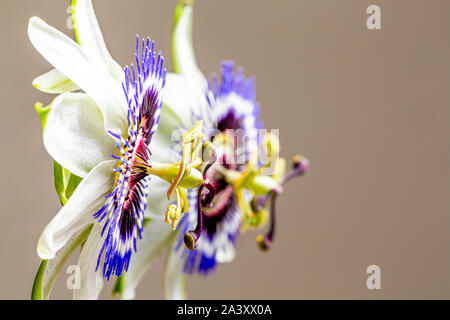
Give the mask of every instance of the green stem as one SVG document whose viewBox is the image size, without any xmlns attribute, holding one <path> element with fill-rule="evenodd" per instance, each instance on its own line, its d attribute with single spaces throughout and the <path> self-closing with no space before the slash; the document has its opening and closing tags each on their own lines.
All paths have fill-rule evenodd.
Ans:
<svg viewBox="0 0 450 320">
<path fill-rule="evenodd" d="M 45 271 L 47 263 L 47 260 L 42 260 L 33 283 L 32 291 L 31 296 L 31 300 L 43 300 L 42 293 L 43 295 L 43 283 Z"/>
</svg>

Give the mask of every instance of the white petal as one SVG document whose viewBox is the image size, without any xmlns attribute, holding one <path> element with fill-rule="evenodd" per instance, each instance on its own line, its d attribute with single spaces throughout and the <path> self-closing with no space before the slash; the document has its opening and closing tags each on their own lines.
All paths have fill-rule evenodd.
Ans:
<svg viewBox="0 0 450 320">
<path fill-rule="evenodd" d="M 46 266 L 43 278 L 42 289 L 42 299 L 48 299 L 54 282 L 57 276 L 64 264 L 68 257 L 70 256 L 74 249 L 78 247 L 82 242 L 86 240 L 89 235 L 91 231 L 91 226 L 86 226 L 86 227 L 74 234 L 67 242 L 65 246 L 58 251 L 53 259 L 47 260 Z"/>
<path fill-rule="evenodd" d="M 79 283 L 80 287 L 73 290 L 73 298 L 77 300 L 92 300 L 97 299 L 103 286 L 102 273 L 95 270 L 100 252 L 103 242 L 101 238 L 101 235 L 103 224 L 95 223 L 90 234 L 81 251 L 78 261 L 78 265 L 80 269 L 80 281 Z"/>
<path fill-rule="evenodd" d="M 89 62 L 87 55 L 80 46 L 64 34 L 47 24 L 41 18 L 33 17 L 29 20 L 28 33 L 29 37 L 32 43 L 42 56 L 49 61 L 52 65 L 76 84 L 92 98 L 100 108 L 104 117 L 105 125 L 105 130 L 113 130 L 119 134 L 124 134 L 126 130 L 126 113 L 127 107 L 125 97 L 121 88 L 121 84 L 100 68 Z"/>
<path fill-rule="evenodd" d="M 87 176 L 78 186 L 68 201 L 54 217 L 44 230 L 38 242 L 37 250 L 38 254 L 41 259 L 52 259 L 55 255 L 57 251 L 63 247 L 75 233 L 82 229 L 87 225 L 95 222 L 93 215 L 105 201 L 103 197 L 112 187 L 114 180 L 112 172 L 116 164 L 116 160 L 110 160 L 101 163 L 92 170 Z"/>
<path fill-rule="evenodd" d="M 182 124 L 179 117 L 167 106 L 162 106 L 159 124 L 157 130 L 152 138 L 150 146 L 149 146 L 152 153 L 152 160 L 160 162 L 175 162 L 179 161 L 181 152 L 177 148 L 180 140 L 176 136 L 176 131 L 180 128 Z"/>
<path fill-rule="evenodd" d="M 216 258 L 217 263 L 226 263 L 230 262 L 235 259 L 236 253 L 235 248 L 233 243 L 230 242 L 229 239 L 223 239 L 221 245 L 218 249 L 216 253 L 215 260 Z M 223 238 L 228 237 L 228 234 L 224 234 Z"/>
<path fill-rule="evenodd" d="M 124 71 L 117 62 L 113 60 L 106 46 L 96 17 L 93 8 L 91 0 L 76 0 L 72 10 L 75 33 L 78 41 L 85 51 L 89 59 L 95 64 L 104 68 L 117 80 L 121 82 L 124 77 Z"/>
<path fill-rule="evenodd" d="M 45 147 L 51 156 L 63 167 L 75 174 L 83 178 L 98 164 L 103 161 L 111 160 L 110 154 L 116 151 L 114 141 L 105 131 L 103 125 L 103 118 L 100 109 L 90 97 L 83 93 L 65 93 L 58 96 L 52 103 L 47 117 L 43 135 Z"/>
<path fill-rule="evenodd" d="M 123 290 L 121 296 L 122 299 L 133 299 L 135 296 L 135 290 L 154 258 L 160 254 L 165 249 L 169 246 L 177 232 L 172 231 L 170 227 L 164 223 L 164 218 L 162 215 L 159 219 L 155 219 L 149 222 L 145 227 L 143 232 L 142 239 L 137 242 L 137 252 L 132 255 L 129 268 L 124 277 L 123 284 Z"/>
<path fill-rule="evenodd" d="M 149 147 L 152 153 L 152 157 L 151 160 L 163 163 L 173 163 L 179 161 L 181 158 L 181 152 L 177 152 L 175 151 L 177 147 L 175 143 L 170 140 L 170 135 L 166 136 L 162 133 L 158 133 L 159 127 L 152 139 L 150 147 Z"/>
<path fill-rule="evenodd" d="M 166 76 L 166 80 L 163 98 L 163 104 L 172 110 L 179 118 L 184 127 L 189 130 L 195 125 L 198 119 L 202 119 L 208 108 L 204 89 L 198 86 L 187 77 L 172 73 L 168 73 Z"/>
<path fill-rule="evenodd" d="M 73 91 L 79 89 L 77 85 L 74 83 L 57 69 L 52 69 L 52 70 L 38 77 L 33 80 L 33 86 L 39 90 L 47 93 L 56 94 Z"/>
<path fill-rule="evenodd" d="M 172 47 L 174 66 L 176 72 L 188 77 L 202 88 L 206 88 L 206 80 L 202 73 L 199 69 L 196 62 L 192 41 L 192 30 L 193 8 L 192 2 L 184 1 L 179 1 L 176 8 L 174 20 L 174 27 L 172 33 Z"/>
<path fill-rule="evenodd" d="M 164 271 L 163 285 L 164 289 L 164 295 L 165 299 L 170 300 L 183 300 L 187 299 L 187 275 L 183 271 L 185 261 L 181 257 L 179 251 L 175 251 L 176 241 L 174 241 L 172 247 L 170 248 L 168 253 Z"/>
<path fill-rule="evenodd" d="M 166 195 L 169 188 L 169 183 L 162 179 L 156 176 L 151 176 L 151 177 L 148 189 L 149 192 L 147 209 L 144 214 L 146 218 L 157 219 L 163 221 L 169 202 Z M 171 200 L 175 199 L 174 195 Z M 169 226 L 166 227 L 170 228 Z"/>
</svg>

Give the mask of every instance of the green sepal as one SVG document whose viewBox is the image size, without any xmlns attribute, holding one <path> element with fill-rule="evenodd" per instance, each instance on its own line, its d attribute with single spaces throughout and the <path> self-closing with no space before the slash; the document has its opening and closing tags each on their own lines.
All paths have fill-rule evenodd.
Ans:
<svg viewBox="0 0 450 320">
<path fill-rule="evenodd" d="M 79 36 L 78 31 L 76 17 L 76 4 L 77 0 L 71 0 L 70 2 L 71 10 L 72 22 L 74 30 L 74 33 L 76 41 L 80 46 Z"/>
<path fill-rule="evenodd" d="M 46 121 L 50 110 L 50 106 L 49 105 L 44 107 L 42 103 L 38 102 L 36 102 L 34 107 L 38 114 L 40 118 L 42 127 L 42 132 L 44 132 Z"/>
<path fill-rule="evenodd" d="M 83 179 L 73 174 L 68 170 L 63 167 L 54 160 L 54 183 L 55 189 L 60 200 L 62 205 L 66 203 L 78 185 Z"/>
<path fill-rule="evenodd" d="M 81 182 L 82 178 L 73 174 L 68 170 L 63 167 L 54 160 L 54 183 L 55 189 L 60 200 L 62 205 L 66 203 L 80 182 Z M 35 108 L 40 117 L 42 127 L 42 131 L 44 132 L 47 118 L 50 110 L 51 109 L 51 105 L 44 107 L 42 103 L 37 102 L 35 105 Z"/>
<path fill-rule="evenodd" d="M 192 5 L 193 1 L 185 0 L 181 0 L 176 3 L 173 22 L 171 41 L 172 57 L 173 67 L 174 71 L 179 74 L 181 73 L 181 69 L 178 61 L 177 54 L 177 48 L 175 38 L 175 31 L 179 21 L 184 11 L 185 6 L 188 5 Z"/>
</svg>

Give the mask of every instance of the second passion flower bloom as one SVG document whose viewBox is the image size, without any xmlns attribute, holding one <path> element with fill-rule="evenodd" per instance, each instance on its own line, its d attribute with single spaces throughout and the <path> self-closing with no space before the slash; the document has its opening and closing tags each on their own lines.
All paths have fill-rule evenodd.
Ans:
<svg viewBox="0 0 450 320">
<path fill-rule="evenodd" d="M 136 250 L 137 240 L 142 236 L 145 216 L 150 217 L 147 202 L 153 209 L 153 217 L 164 212 L 167 202 L 165 195 L 169 184 L 156 176 L 161 176 L 170 183 L 175 176 L 173 165 L 155 162 L 167 160 L 168 149 L 158 141 L 156 130 L 160 117 L 163 90 L 166 75 L 161 54 L 156 54 L 153 42 L 149 40 L 137 41 L 136 54 L 136 67 L 121 69 L 108 53 L 93 10 L 91 0 L 78 0 L 71 5 L 77 43 L 36 16 L 30 19 L 28 29 L 29 37 L 36 50 L 56 68 L 35 80 L 33 85 L 42 91 L 60 94 L 47 108 L 39 108 L 43 125 L 44 146 L 56 162 L 66 170 L 82 179 L 69 199 L 46 227 L 38 242 L 37 250 L 40 258 L 51 261 L 52 273 L 57 271 L 75 244 L 84 243 L 78 264 L 81 269 L 81 287 L 73 293 L 77 298 L 95 298 L 101 288 L 101 277 L 96 271 L 103 260 L 103 277 L 118 276 L 128 269 L 132 253 Z M 194 187 L 202 183 L 201 173 L 194 169 L 180 182 L 185 188 Z M 51 273 L 43 287 L 43 298 L 47 298 L 55 275 Z M 156 235 L 163 223 L 151 223 Z M 68 92 L 80 88 L 83 92 Z M 155 161 L 150 165 L 150 158 Z"/>
</svg>

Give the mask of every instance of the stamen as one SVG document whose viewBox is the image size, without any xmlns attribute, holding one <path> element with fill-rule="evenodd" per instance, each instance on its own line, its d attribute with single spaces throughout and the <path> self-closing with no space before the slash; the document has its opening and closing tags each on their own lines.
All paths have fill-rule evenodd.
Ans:
<svg viewBox="0 0 450 320">
<path fill-rule="evenodd" d="M 165 222 L 172 225 L 172 229 L 175 230 L 177 227 L 181 219 L 183 211 L 184 211 L 186 206 L 184 202 L 185 195 L 181 188 L 177 188 L 176 191 L 177 201 L 177 205 L 173 204 L 169 205 L 166 214 Z"/>
<path fill-rule="evenodd" d="M 192 146 L 188 145 L 184 145 L 183 148 L 182 155 L 182 159 L 180 163 L 180 166 L 179 171 L 177 175 L 170 186 L 167 192 L 167 199 L 170 199 L 173 193 L 178 186 L 184 176 L 184 175 L 186 171 L 187 160 L 186 160 L 189 156 L 190 151 L 191 153 L 190 147 Z"/>
<path fill-rule="evenodd" d="M 170 186 L 167 193 L 167 197 L 169 200 L 173 193 L 183 178 L 186 172 L 189 175 L 191 168 L 190 164 L 194 161 L 197 156 L 197 150 L 196 150 L 203 139 L 203 136 L 201 132 L 202 128 L 202 120 L 200 120 L 193 129 L 188 132 L 182 137 L 181 142 L 183 146 L 182 157 L 180 164 L 180 168 L 178 174 Z"/>
<path fill-rule="evenodd" d="M 217 153 L 216 153 L 214 145 L 210 142 L 206 140 L 202 147 L 202 157 L 208 151 L 212 152 L 211 153 L 210 157 L 203 171 L 203 179 L 206 180 L 207 180 L 207 172 L 216 161 L 217 159 Z"/>
<path fill-rule="evenodd" d="M 267 168 L 271 165 L 273 160 L 279 155 L 280 150 L 279 137 L 275 135 L 271 132 L 268 132 L 265 137 L 263 145 L 265 149 L 266 153 L 267 161 L 265 165 L 261 168 Z"/>
<path fill-rule="evenodd" d="M 177 209 L 177 205 L 173 204 L 172 204 L 170 205 L 169 205 L 165 214 L 165 223 L 167 224 L 171 224 L 173 220 L 172 219 L 175 215 L 175 213 Z"/>
<path fill-rule="evenodd" d="M 247 164 L 245 169 L 237 180 L 234 182 L 233 187 L 237 190 L 241 189 L 244 184 L 253 177 L 256 173 L 256 169 L 257 151 L 253 152 Z"/>
</svg>

